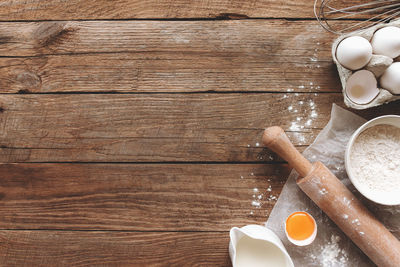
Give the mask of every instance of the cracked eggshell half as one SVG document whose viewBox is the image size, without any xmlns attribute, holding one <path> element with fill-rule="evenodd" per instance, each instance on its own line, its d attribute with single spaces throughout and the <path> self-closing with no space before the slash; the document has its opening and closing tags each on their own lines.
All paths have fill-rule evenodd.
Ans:
<svg viewBox="0 0 400 267">
<path fill-rule="evenodd" d="M 349 99 L 353 102 L 357 104 L 368 104 L 379 94 L 379 90 L 377 86 L 377 81 L 373 73 L 367 70 L 361 70 L 352 74 L 347 81 L 345 89 L 346 94 Z"/>
<path fill-rule="evenodd" d="M 381 77 L 380 80 L 381 87 L 389 91 L 394 94 L 400 94 L 400 62 L 396 62 L 394 63 L 388 67 Z"/>
<path fill-rule="evenodd" d="M 376 31 L 373 36 L 371 43 L 373 50 L 374 54 L 387 56 L 391 58 L 397 58 L 400 54 L 400 28 L 395 26 L 387 26 Z"/>
<path fill-rule="evenodd" d="M 344 39 L 340 42 L 337 48 L 336 53 L 336 57 L 339 63 L 346 68 L 351 70 L 355 70 L 360 69 L 367 65 L 370 60 L 372 56 L 372 47 L 369 41 L 363 37 L 357 36 L 352 36 Z"/>
</svg>

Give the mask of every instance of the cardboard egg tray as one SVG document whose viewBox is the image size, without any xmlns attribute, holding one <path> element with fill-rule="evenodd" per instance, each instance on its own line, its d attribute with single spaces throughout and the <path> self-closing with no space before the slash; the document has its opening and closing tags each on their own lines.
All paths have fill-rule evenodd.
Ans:
<svg viewBox="0 0 400 267">
<path fill-rule="evenodd" d="M 400 95 L 394 95 L 390 92 L 382 88 L 379 88 L 379 92 L 377 96 L 370 102 L 366 104 L 358 104 L 349 99 L 345 91 L 346 83 L 349 78 L 355 71 L 350 70 L 342 66 L 338 61 L 336 57 L 336 51 L 337 47 L 342 40 L 348 37 L 353 36 L 360 36 L 365 38 L 370 42 L 375 32 L 379 29 L 388 26 L 395 26 L 400 27 L 400 19 L 387 23 L 382 23 L 361 31 L 357 31 L 342 35 L 333 42 L 332 49 L 332 54 L 333 60 L 337 67 L 340 79 L 342 86 L 342 92 L 344 96 L 344 103 L 349 107 L 356 109 L 364 109 L 384 104 L 393 101 L 400 99 Z M 370 71 L 374 74 L 378 81 L 378 87 L 379 85 L 379 78 L 390 65 L 395 61 L 400 61 L 400 56 L 394 60 L 386 56 L 373 54 L 371 59 L 369 63 L 363 68 Z"/>
</svg>

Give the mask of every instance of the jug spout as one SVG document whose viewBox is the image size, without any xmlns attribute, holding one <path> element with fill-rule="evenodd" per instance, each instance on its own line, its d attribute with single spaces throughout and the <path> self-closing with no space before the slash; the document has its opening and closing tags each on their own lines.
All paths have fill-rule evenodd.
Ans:
<svg viewBox="0 0 400 267">
<path fill-rule="evenodd" d="M 230 236 L 229 253 L 234 267 L 236 260 L 236 249 L 238 241 L 245 235 L 241 229 L 237 227 L 233 227 L 230 231 Z"/>
<path fill-rule="evenodd" d="M 244 234 L 241 229 L 237 227 L 233 227 L 232 229 L 231 227 L 230 234 L 230 239 L 232 243 L 236 246 L 237 242 L 241 239 Z"/>
</svg>

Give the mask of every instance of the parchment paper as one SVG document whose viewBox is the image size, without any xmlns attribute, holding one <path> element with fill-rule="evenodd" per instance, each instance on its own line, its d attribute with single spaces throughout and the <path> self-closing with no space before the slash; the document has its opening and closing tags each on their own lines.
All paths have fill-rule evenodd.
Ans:
<svg viewBox="0 0 400 267">
<path fill-rule="evenodd" d="M 281 239 L 293 260 L 295 266 L 313 266 L 334 267 L 338 266 L 343 267 L 349 266 L 353 267 L 360 266 L 375 266 L 362 252 L 299 188 L 294 181 L 298 176 L 296 172 L 292 171 L 267 221 L 266 226 L 275 232 Z M 344 154 L 346 146 L 353 132 L 367 120 L 341 108 L 334 104 L 332 108 L 331 117 L 330 121 L 317 137 L 313 144 L 304 151 L 303 155 L 312 162 L 316 161 L 320 161 L 326 165 L 370 210 L 378 218 L 395 234 L 397 238 L 400 238 L 400 206 L 394 206 L 390 207 L 376 204 L 362 197 L 351 183 L 346 174 L 344 163 Z M 314 217 L 317 223 L 318 231 L 315 241 L 310 245 L 302 247 L 296 246 L 290 243 L 287 239 L 284 230 L 284 223 L 286 219 L 291 213 L 297 211 L 306 211 Z"/>
</svg>

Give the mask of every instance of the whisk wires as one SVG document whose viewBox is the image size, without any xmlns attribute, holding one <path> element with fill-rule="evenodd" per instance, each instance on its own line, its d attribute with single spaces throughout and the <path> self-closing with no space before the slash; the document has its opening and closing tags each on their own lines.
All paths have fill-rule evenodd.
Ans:
<svg viewBox="0 0 400 267">
<path fill-rule="evenodd" d="M 380 23 L 389 21 L 400 16 L 400 0 L 376 0 L 358 4 L 343 6 L 343 3 L 354 2 L 354 1 L 317 0 L 316 0 L 314 1 L 314 13 L 321 26 L 328 31 L 338 34 L 342 34 L 351 31 L 358 30 L 362 30 Z M 340 20 L 345 20 L 347 23 L 335 23 Z"/>
</svg>

